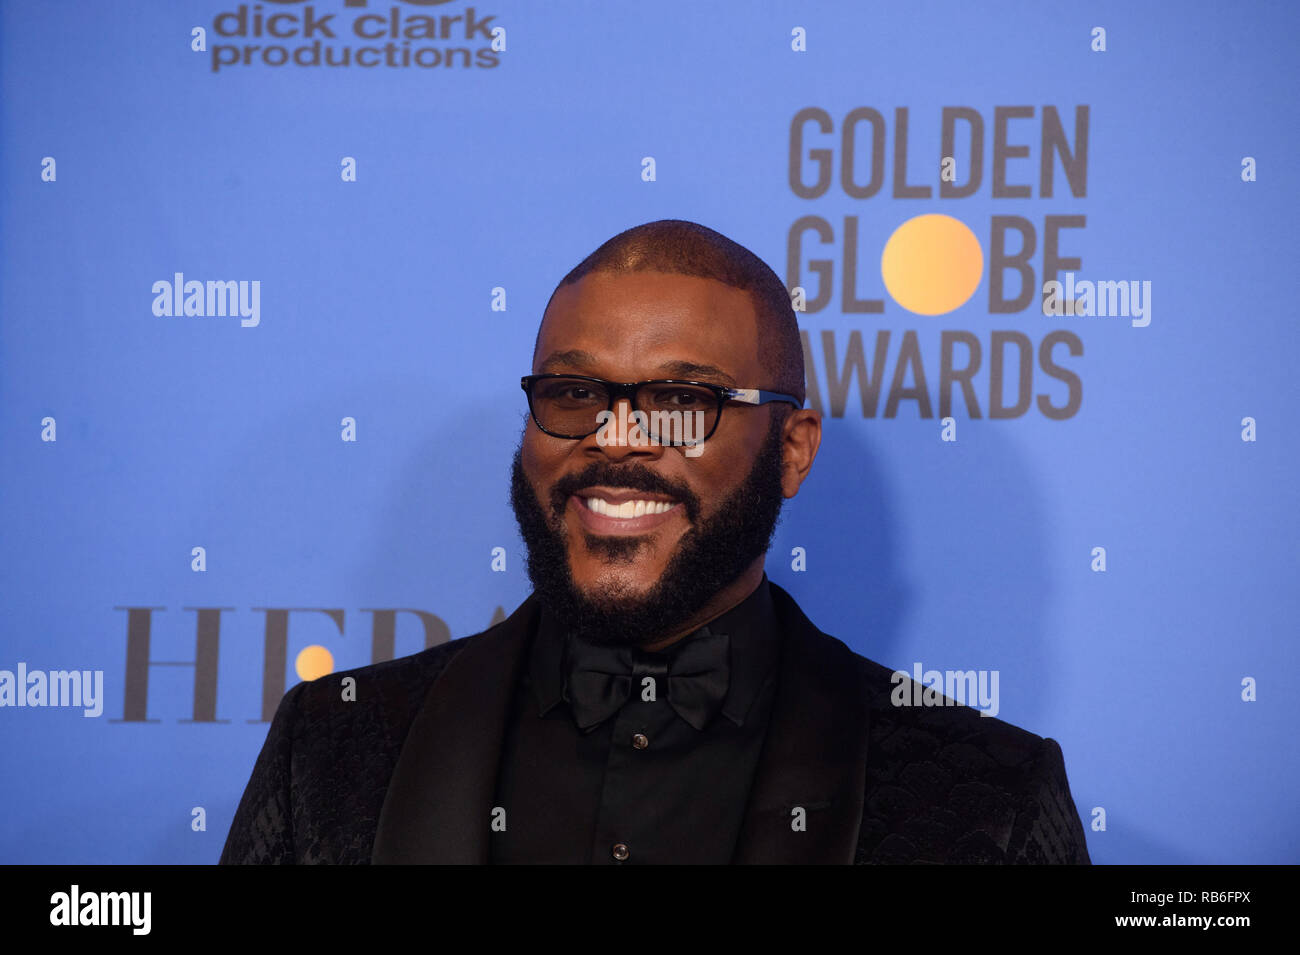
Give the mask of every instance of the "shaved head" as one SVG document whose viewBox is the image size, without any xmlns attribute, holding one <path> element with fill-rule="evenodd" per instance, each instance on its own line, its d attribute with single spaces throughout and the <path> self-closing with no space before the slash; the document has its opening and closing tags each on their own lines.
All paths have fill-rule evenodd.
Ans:
<svg viewBox="0 0 1300 955">
<path fill-rule="evenodd" d="M 805 399 L 805 369 L 797 319 L 788 292 L 773 270 L 751 251 L 718 232 L 687 220 L 664 219 L 635 226 L 606 241 L 566 275 L 557 286 L 556 291 L 577 282 L 592 272 L 619 274 L 653 271 L 705 278 L 748 292 L 759 321 L 761 363 L 768 379 L 756 385 Z M 788 406 L 780 405 L 775 413 L 782 418 Z"/>
</svg>

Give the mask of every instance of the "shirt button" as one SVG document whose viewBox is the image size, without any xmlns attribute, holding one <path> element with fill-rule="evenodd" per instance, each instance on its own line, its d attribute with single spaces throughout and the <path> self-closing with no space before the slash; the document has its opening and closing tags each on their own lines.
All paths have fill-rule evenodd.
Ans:
<svg viewBox="0 0 1300 955">
<path fill-rule="evenodd" d="M 627 845 L 619 843 L 612 846 L 612 855 L 615 860 L 622 862 L 629 859 L 630 851 Z"/>
<path fill-rule="evenodd" d="M 636 733 L 632 738 L 632 744 L 635 749 L 639 750 L 643 750 L 648 747 L 649 743 L 648 737 L 641 733 Z"/>
</svg>

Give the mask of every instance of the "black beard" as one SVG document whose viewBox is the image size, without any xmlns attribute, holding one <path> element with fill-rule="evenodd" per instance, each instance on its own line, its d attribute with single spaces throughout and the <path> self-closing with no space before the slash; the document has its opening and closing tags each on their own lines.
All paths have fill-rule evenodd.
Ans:
<svg viewBox="0 0 1300 955">
<path fill-rule="evenodd" d="M 550 519 L 522 472 L 522 441 L 512 460 L 511 502 L 528 554 L 527 571 L 540 602 L 566 630 L 592 643 L 641 647 L 682 628 L 711 598 L 734 581 L 768 549 L 784 500 L 781 487 L 782 463 L 781 417 L 774 415 L 772 427 L 747 477 L 708 520 L 699 522 L 700 501 L 685 485 L 675 485 L 648 467 L 594 461 L 580 473 L 561 478 L 551 491 Z M 578 490 L 594 484 L 670 494 L 684 505 L 691 525 L 657 583 L 643 596 L 630 596 L 605 587 L 590 599 L 576 588 L 569 565 L 562 520 L 569 497 Z M 609 562 L 630 562 L 644 539 L 584 534 L 586 547 Z"/>
</svg>

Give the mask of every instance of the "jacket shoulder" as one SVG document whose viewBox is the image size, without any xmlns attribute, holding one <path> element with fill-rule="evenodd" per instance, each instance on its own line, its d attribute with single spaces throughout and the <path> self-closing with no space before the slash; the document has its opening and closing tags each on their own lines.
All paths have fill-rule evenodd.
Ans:
<svg viewBox="0 0 1300 955">
<path fill-rule="evenodd" d="M 294 688 L 300 696 L 296 702 L 298 736 L 325 729 L 339 723 L 352 723 L 371 714 L 401 723 L 406 716 L 413 718 L 433 685 L 446 667 L 463 648 L 480 634 L 444 643 L 404 657 L 329 674 Z"/>
<path fill-rule="evenodd" d="M 330 674 L 295 688 L 301 692 L 301 699 L 297 701 L 301 726 L 308 731 L 324 721 L 327 725 L 331 716 L 353 719 L 369 710 L 382 711 L 391 719 L 411 721 L 424 703 L 429 691 L 443 671 L 461 651 L 507 626 L 519 626 L 519 613 L 528 607 L 526 602 L 515 614 L 478 633 L 437 645 L 411 655 Z M 343 698 L 344 680 L 350 680 L 350 698 L 345 706 L 338 705 Z"/>
<path fill-rule="evenodd" d="M 368 863 L 375 831 L 387 788 L 410 727 L 437 680 L 462 650 L 495 628 L 396 659 L 347 670 L 296 685 L 283 696 L 234 817 L 221 858 L 222 863 Z"/>
<path fill-rule="evenodd" d="M 858 852 L 860 861 L 892 862 L 1003 863 L 1088 863 L 1086 840 L 1068 786 L 1060 744 L 937 693 L 926 694 L 907 676 L 854 653 L 868 696 L 870 720 L 866 799 Z"/>
<path fill-rule="evenodd" d="M 1058 743 L 946 697 L 914 693 L 912 679 L 854 651 L 840 640 L 815 628 L 786 592 L 773 586 L 786 626 L 800 633 L 806 647 L 821 658 L 822 665 L 854 669 L 857 679 L 850 682 L 864 698 L 868 736 L 863 818 L 857 852 L 857 862 L 913 863 L 1088 862 L 1085 836 L 1069 790 L 1062 753 Z"/>
</svg>

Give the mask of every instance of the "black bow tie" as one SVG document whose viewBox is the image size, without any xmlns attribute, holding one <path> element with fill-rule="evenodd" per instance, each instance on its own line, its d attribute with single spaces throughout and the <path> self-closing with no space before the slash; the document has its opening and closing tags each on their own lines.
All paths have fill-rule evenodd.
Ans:
<svg viewBox="0 0 1300 955">
<path fill-rule="evenodd" d="M 566 696 L 580 730 L 589 731 L 618 711 L 634 692 L 643 700 L 652 687 L 655 700 L 668 703 L 696 731 L 703 729 L 722 706 L 729 688 L 729 635 L 714 633 L 705 625 L 693 636 L 660 653 L 649 653 L 636 648 L 602 646 L 575 639 L 568 640 Z"/>
</svg>

